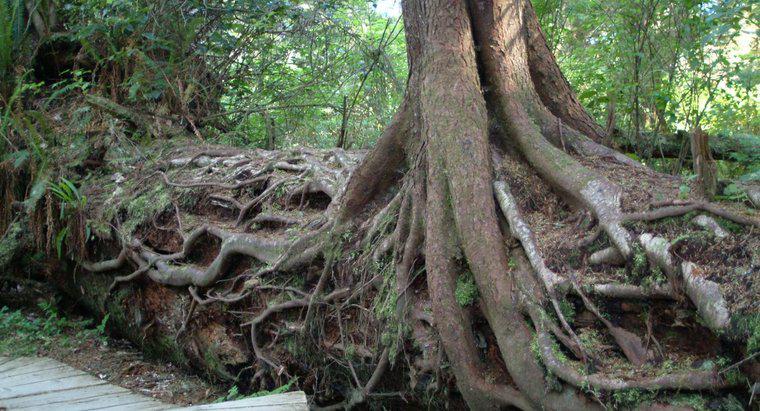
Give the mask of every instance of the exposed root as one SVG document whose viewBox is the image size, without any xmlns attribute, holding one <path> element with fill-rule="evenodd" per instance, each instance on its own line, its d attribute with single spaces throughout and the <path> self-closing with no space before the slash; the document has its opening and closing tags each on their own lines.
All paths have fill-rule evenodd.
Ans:
<svg viewBox="0 0 760 411">
<path fill-rule="evenodd" d="M 587 297 L 574 280 L 573 285 L 576 293 L 580 296 L 586 308 L 597 317 L 597 319 L 603 323 L 615 340 L 618 345 L 621 349 L 628 360 L 636 366 L 642 366 L 648 359 L 647 352 L 640 338 L 634 334 L 620 327 L 615 326 L 606 318 L 602 314 L 599 310 Z"/>
<path fill-rule="evenodd" d="M 546 267 L 544 260 L 535 242 L 532 231 L 520 214 L 517 204 L 506 183 L 497 180 L 494 184 L 494 188 L 498 202 L 502 211 L 507 218 L 511 233 L 520 242 L 534 272 L 544 287 L 560 323 L 567 334 L 574 342 L 573 346 L 580 352 L 580 356 L 585 362 L 586 356 L 580 340 L 567 321 L 560 307 L 558 299 L 562 297 L 567 287 L 567 281 Z"/>
<path fill-rule="evenodd" d="M 656 285 L 648 288 L 627 284 L 595 284 L 584 287 L 585 292 L 602 297 L 612 299 L 652 300 L 653 299 L 667 299 L 671 300 L 676 299 L 675 293 L 669 285 Z"/>
<path fill-rule="evenodd" d="M 724 379 L 716 371 L 690 371 L 653 377 L 646 377 L 633 380 L 624 380 L 601 374 L 593 374 L 587 375 L 579 373 L 575 368 L 564 364 L 555 355 L 552 346 L 551 334 L 537 326 L 537 331 L 541 357 L 548 370 L 556 376 L 578 388 L 585 389 L 591 388 L 612 391 L 635 389 L 660 390 L 664 389 L 681 390 L 706 390 L 726 388 L 734 385 Z M 531 315 L 534 321 L 541 322 L 540 317 Z"/>
<path fill-rule="evenodd" d="M 145 248 L 140 253 L 143 258 L 153 264 L 156 268 L 148 270 L 148 274 L 152 280 L 161 284 L 180 286 L 192 285 L 203 287 L 211 285 L 222 275 L 224 264 L 231 255 L 244 255 L 252 257 L 269 264 L 274 263 L 288 244 L 280 241 L 265 240 L 251 234 L 235 234 L 211 227 L 207 231 L 223 240 L 217 256 L 209 266 L 204 269 L 189 265 L 178 266 L 168 263 L 166 257 L 155 253 Z"/>
<path fill-rule="evenodd" d="M 683 290 L 694 304 L 700 316 L 708 327 L 715 331 L 719 331 L 728 327 L 730 320 L 730 314 L 719 287 L 715 282 L 706 279 L 695 264 L 685 261 L 680 264 L 676 263 L 670 251 L 670 243 L 663 238 L 644 233 L 639 238 L 651 263 L 657 266 L 667 274 L 670 279 L 671 285 L 678 284 L 683 284 Z"/>
<path fill-rule="evenodd" d="M 295 299 L 281 303 L 269 306 L 250 321 L 241 324 L 241 326 L 251 326 L 250 334 L 252 346 L 257 359 L 270 366 L 279 373 L 284 372 L 283 368 L 278 365 L 265 354 L 258 343 L 258 336 L 257 327 L 267 319 L 271 315 L 284 311 L 297 308 L 303 308 L 308 306 L 312 298 L 310 296 L 305 298 Z M 332 292 L 323 298 L 323 302 L 329 302 L 343 298 L 350 294 L 350 289 L 340 289 Z"/>
<path fill-rule="evenodd" d="M 333 410 L 349 410 L 365 402 L 367 398 L 375 389 L 389 365 L 389 351 L 387 347 L 381 353 L 380 358 L 376 367 L 367 383 L 362 387 L 355 389 L 346 401 L 326 407 L 313 407 L 314 410 L 328 411 Z"/>
<path fill-rule="evenodd" d="M 249 227 L 253 224 L 257 224 L 262 226 L 285 227 L 289 227 L 297 224 L 300 222 L 297 219 L 284 216 L 277 215 L 264 213 L 260 213 L 249 222 Z"/>
<path fill-rule="evenodd" d="M 747 217 L 730 212 L 713 203 L 693 201 L 693 202 L 672 201 L 664 204 L 666 206 L 650 211 L 624 214 L 623 221 L 653 221 L 670 217 L 675 217 L 683 215 L 693 211 L 704 211 L 734 222 L 739 224 L 752 226 L 760 228 L 760 220 Z"/>
<path fill-rule="evenodd" d="M 727 231 L 714 219 L 706 215 L 701 214 L 695 217 L 691 222 L 696 225 L 704 229 L 709 231 L 713 236 L 720 240 L 726 238 L 730 236 L 729 232 Z"/>
<path fill-rule="evenodd" d="M 268 198 L 274 195 L 276 190 L 280 187 L 286 184 L 299 181 L 305 175 L 294 176 L 296 177 L 283 178 L 269 185 L 266 190 L 250 201 L 244 204 L 240 208 L 238 216 L 235 222 L 235 226 L 240 226 L 251 209 L 261 204 Z"/>
<path fill-rule="evenodd" d="M 589 258 L 589 263 L 593 265 L 600 265 L 604 264 L 616 266 L 620 266 L 625 264 L 625 259 L 620 253 L 617 248 L 613 247 L 608 247 L 592 254 Z"/>
<path fill-rule="evenodd" d="M 84 261 L 80 262 L 81 266 L 88 271 L 97 273 L 102 272 L 112 271 L 121 268 L 127 261 L 128 250 L 123 247 L 116 259 L 108 260 L 97 262 L 90 262 Z"/>
<path fill-rule="evenodd" d="M 237 183 L 231 184 L 216 182 L 209 182 L 205 181 L 190 183 L 181 183 L 171 182 L 168 177 L 164 172 L 159 172 L 165 184 L 168 186 L 180 188 L 201 188 L 205 187 L 212 188 L 216 188 L 226 190 L 236 190 L 252 186 L 262 186 L 266 184 L 270 177 L 267 175 L 262 176 L 260 175 Z"/>
<path fill-rule="evenodd" d="M 563 278 L 547 268 L 543 258 L 537 246 L 531 229 L 521 216 L 516 201 L 512 195 L 506 183 L 497 180 L 494 184 L 494 188 L 498 202 L 502 211 L 507 218 L 512 235 L 519 240 L 535 273 L 536 273 L 550 295 L 554 295 L 557 289 L 567 288 L 567 280 Z"/>
</svg>

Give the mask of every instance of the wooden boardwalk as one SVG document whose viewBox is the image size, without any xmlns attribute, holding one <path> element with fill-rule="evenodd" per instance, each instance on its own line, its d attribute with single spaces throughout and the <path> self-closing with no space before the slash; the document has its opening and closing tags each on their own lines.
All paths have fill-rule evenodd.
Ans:
<svg viewBox="0 0 760 411">
<path fill-rule="evenodd" d="M 15 410 L 43 410 L 48 411 L 52 409 L 72 410 L 245 410 L 300 411 L 309 409 L 304 392 L 296 392 L 211 404 L 183 407 L 163 403 L 152 398 L 137 394 L 94 377 L 85 372 L 48 358 L 30 357 L 12 358 L 0 357 L 0 409 Z"/>
</svg>

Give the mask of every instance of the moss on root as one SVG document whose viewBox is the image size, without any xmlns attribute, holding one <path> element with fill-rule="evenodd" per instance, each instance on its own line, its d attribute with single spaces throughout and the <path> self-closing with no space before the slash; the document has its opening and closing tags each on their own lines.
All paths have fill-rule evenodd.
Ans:
<svg viewBox="0 0 760 411">
<path fill-rule="evenodd" d="M 126 213 L 126 220 L 122 223 L 121 230 L 126 237 L 130 236 L 141 224 L 148 220 L 167 208 L 171 203 L 171 196 L 167 188 L 161 184 L 155 184 L 152 188 L 148 190 L 129 201 L 125 209 Z"/>
<path fill-rule="evenodd" d="M 478 290 L 471 272 L 466 271 L 457 278 L 455 294 L 456 301 L 461 307 L 465 307 L 474 304 L 478 297 Z"/>
<path fill-rule="evenodd" d="M 0 238 L 0 269 L 2 269 L 10 263 L 21 247 L 22 242 L 21 240 L 24 230 L 22 224 L 19 222 L 15 222 L 8 228 L 4 236 Z"/>
</svg>

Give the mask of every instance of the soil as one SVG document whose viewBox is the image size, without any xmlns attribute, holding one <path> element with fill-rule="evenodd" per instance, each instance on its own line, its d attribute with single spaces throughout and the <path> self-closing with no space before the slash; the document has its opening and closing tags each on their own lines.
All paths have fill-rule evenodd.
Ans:
<svg viewBox="0 0 760 411">
<path fill-rule="evenodd" d="M 95 327 L 72 307 L 61 306 L 54 309 L 64 325 L 60 326 L 60 332 L 40 332 L 35 337 L 23 338 L 20 332 L 0 334 L 0 356 L 36 355 L 53 358 L 77 369 L 83 370 L 100 379 L 163 402 L 179 405 L 189 405 L 209 403 L 223 397 L 228 391 L 224 388 L 210 383 L 175 364 L 159 359 L 146 358 L 134 345 L 124 339 L 116 339 L 98 332 Z M 16 310 L 22 314 L 25 323 L 44 322 L 50 315 L 50 311 L 37 306 L 31 307 L 27 304 L 34 302 L 38 304 L 48 302 L 43 296 L 49 296 L 43 285 L 28 283 L 24 286 L 6 284 L 0 292 L 0 306 L 12 306 L 0 315 L 3 322 Z M 17 306 L 18 301 L 25 301 L 27 305 Z"/>
</svg>

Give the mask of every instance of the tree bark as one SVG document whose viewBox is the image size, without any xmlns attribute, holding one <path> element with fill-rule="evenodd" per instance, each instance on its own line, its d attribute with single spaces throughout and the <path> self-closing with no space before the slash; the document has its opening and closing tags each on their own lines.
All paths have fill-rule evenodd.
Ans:
<svg viewBox="0 0 760 411">
<path fill-rule="evenodd" d="M 274 119 L 268 111 L 263 111 L 262 116 L 265 123 L 266 135 L 267 139 L 266 148 L 268 150 L 276 150 L 276 125 Z"/>
<path fill-rule="evenodd" d="M 717 172 L 716 165 L 711 153 L 708 134 L 703 131 L 698 127 L 690 136 L 690 143 L 693 162 L 693 168 L 698 180 L 698 185 L 702 191 L 702 195 L 709 200 L 713 198 L 717 192 Z"/>
</svg>

